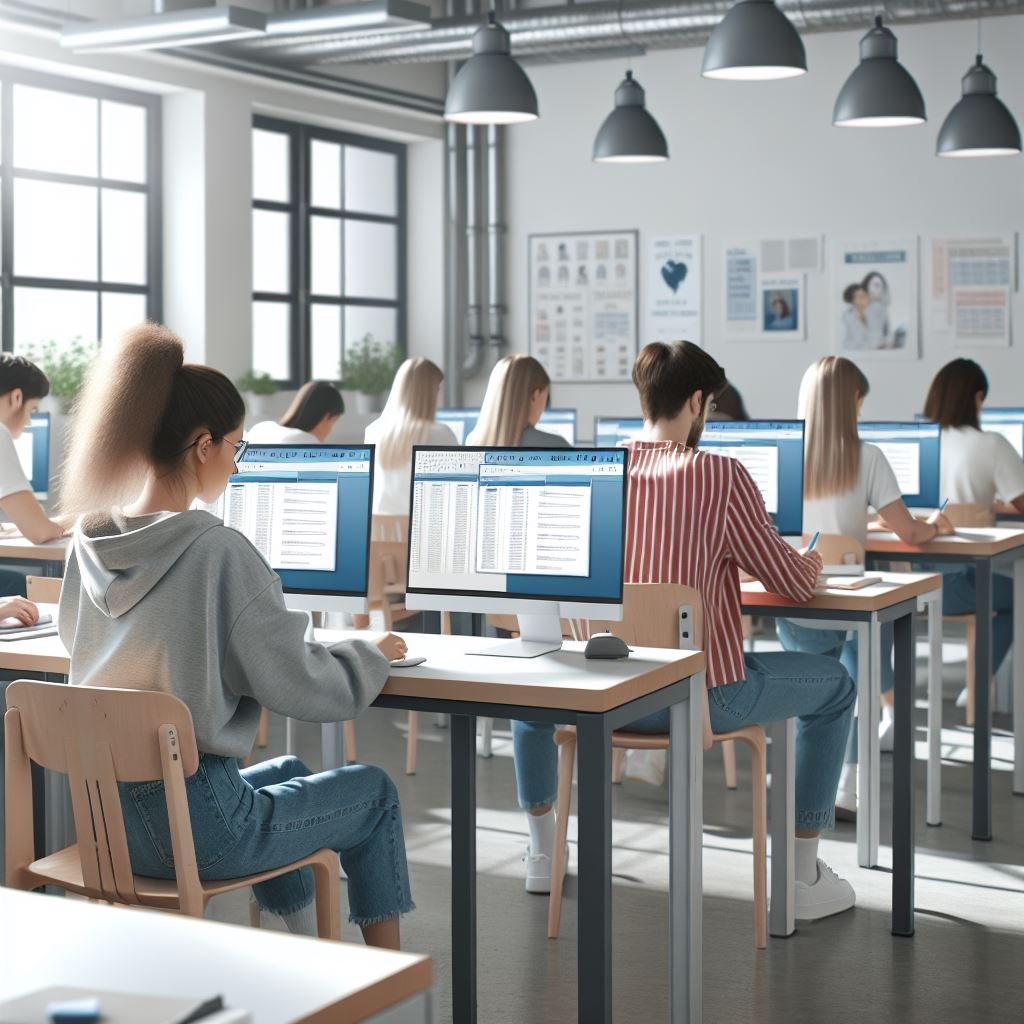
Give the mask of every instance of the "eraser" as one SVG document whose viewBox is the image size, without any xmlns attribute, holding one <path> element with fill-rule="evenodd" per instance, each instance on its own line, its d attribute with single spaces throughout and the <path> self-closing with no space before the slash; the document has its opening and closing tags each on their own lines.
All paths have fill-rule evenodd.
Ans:
<svg viewBox="0 0 1024 1024">
<path fill-rule="evenodd" d="M 46 1008 L 47 1017 L 51 1024 L 94 1024 L 100 1020 L 100 999 L 93 997 L 50 1002 Z"/>
</svg>

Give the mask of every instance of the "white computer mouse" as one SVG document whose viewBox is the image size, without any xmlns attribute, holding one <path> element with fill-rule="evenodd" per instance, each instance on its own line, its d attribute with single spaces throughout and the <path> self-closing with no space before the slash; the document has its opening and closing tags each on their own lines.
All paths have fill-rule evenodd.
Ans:
<svg viewBox="0 0 1024 1024">
<path fill-rule="evenodd" d="M 587 643 L 584 653 L 586 659 L 615 660 L 628 658 L 631 650 L 623 640 L 611 633 L 600 633 L 592 636 Z"/>
</svg>

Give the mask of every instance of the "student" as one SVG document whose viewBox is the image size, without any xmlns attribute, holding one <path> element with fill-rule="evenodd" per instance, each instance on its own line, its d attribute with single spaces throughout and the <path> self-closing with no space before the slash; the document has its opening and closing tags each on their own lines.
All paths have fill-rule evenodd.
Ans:
<svg viewBox="0 0 1024 1024">
<path fill-rule="evenodd" d="M 772 591 L 801 602 L 810 599 L 822 564 L 818 553 L 799 554 L 777 534 L 750 473 L 737 460 L 694 450 L 716 395 L 726 385 L 723 369 L 699 347 L 687 342 L 649 344 L 639 355 L 632 370 L 646 424 L 642 440 L 629 442 L 630 456 L 624 580 L 629 583 L 675 583 L 695 587 L 704 601 L 706 671 L 711 727 L 719 734 L 749 724 L 798 717 L 796 756 L 796 917 L 813 920 L 851 908 L 856 900 L 853 889 L 817 857 L 819 831 L 832 826 L 835 797 L 856 690 L 845 669 L 833 658 L 784 652 L 743 654 L 738 569 L 754 574 Z M 551 803 L 557 787 L 554 754 L 542 764 L 515 763 L 520 783 L 529 782 L 528 798 L 535 804 Z M 630 725 L 631 731 L 668 732 L 668 713 L 660 712 Z"/>
<path fill-rule="evenodd" d="M 445 376 L 439 367 L 428 359 L 417 357 L 405 361 L 398 369 L 385 407 L 380 417 L 365 429 L 364 442 L 376 444 L 374 480 L 373 513 L 385 515 L 408 515 L 410 510 L 410 476 L 413 445 L 458 446 L 457 438 L 448 426 L 435 421 L 440 388 Z"/>
<path fill-rule="evenodd" d="M 3 352 L 0 356 L 0 511 L 31 543 L 44 544 L 64 536 L 65 527 L 49 518 L 33 494 L 31 486 L 21 465 L 14 442 L 21 437 L 42 400 L 49 392 L 49 382 L 45 374 L 26 358 Z M 25 575 L 13 570 L 0 570 L 0 593 L 25 596 Z"/>
<path fill-rule="evenodd" d="M 325 442 L 345 410 L 343 398 L 335 384 L 322 381 L 309 381 L 297 391 L 289 407 L 279 421 L 262 421 L 246 430 L 247 438 L 251 443 L 270 444 L 313 444 Z"/>
<path fill-rule="evenodd" d="M 466 443 L 471 446 L 568 447 L 566 440 L 558 435 L 538 430 L 536 426 L 548 405 L 550 394 L 550 378 L 542 365 L 535 358 L 522 354 L 504 357 L 495 365 L 490 375 L 479 418 Z"/>
<path fill-rule="evenodd" d="M 954 531 L 944 516 L 935 515 L 926 522 L 914 518 L 906 508 L 894 472 L 879 447 L 859 440 L 857 424 L 870 384 L 856 365 L 844 357 L 828 356 L 809 366 L 800 385 L 798 417 L 805 420 L 804 488 L 804 533 L 842 534 L 865 544 L 869 508 L 874 509 L 906 544 L 919 545 Z M 786 619 L 778 619 L 777 632 L 785 650 L 839 657 L 852 678 L 857 681 L 857 637 L 848 640 L 846 631 L 806 628 Z M 893 626 L 882 625 L 883 749 L 892 749 L 892 664 Z M 845 814 L 856 812 L 856 729 L 852 730 L 837 796 L 837 810 Z"/>
<path fill-rule="evenodd" d="M 412 909 L 399 802 L 393 782 L 377 767 L 355 766 L 313 774 L 295 757 L 279 758 L 239 771 L 238 760 L 250 754 L 262 707 L 302 720 L 320 723 L 352 718 L 369 705 L 389 677 L 389 661 L 405 656 L 406 644 L 392 634 L 325 647 L 305 641 L 306 615 L 285 610 L 280 580 L 246 538 L 208 513 L 190 508 L 196 497 L 211 503 L 222 493 L 247 442 L 242 440 L 243 400 L 227 377 L 206 366 L 184 365 L 182 342 L 165 327 L 149 323 L 129 331 L 93 372 L 79 408 L 63 490 L 66 508 L 85 515 L 77 522 L 60 604 L 59 632 L 71 655 L 70 683 L 173 692 L 190 708 L 201 758 L 198 773 L 186 782 L 200 878 L 231 878 L 280 865 L 326 847 L 337 851 L 349 881 L 350 919 L 359 925 L 368 944 L 398 948 L 400 915 Z M 147 877 L 170 878 L 173 871 L 162 782 L 124 783 L 121 798 L 133 870 Z M 316 934 L 311 871 L 304 869 L 253 887 L 261 908 L 280 915 L 293 933 Z"/>
</svg>

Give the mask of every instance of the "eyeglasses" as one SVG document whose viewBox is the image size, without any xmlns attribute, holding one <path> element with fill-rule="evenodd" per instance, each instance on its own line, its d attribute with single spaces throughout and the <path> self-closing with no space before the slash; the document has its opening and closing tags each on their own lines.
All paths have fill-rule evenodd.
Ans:
<svg viewBox="0 0 1024 1024">
<path fill-rule="evenodd" d="M 229 443 L 234 450 L 233 462 L 240 462 L 249 447 L 249 443 L 245 438 L 236 443 Z M 178 454 L 179 457 L 198 445 L 202 441 L 204 437 L 213 435 L 202 434 Z"/>
</svg>

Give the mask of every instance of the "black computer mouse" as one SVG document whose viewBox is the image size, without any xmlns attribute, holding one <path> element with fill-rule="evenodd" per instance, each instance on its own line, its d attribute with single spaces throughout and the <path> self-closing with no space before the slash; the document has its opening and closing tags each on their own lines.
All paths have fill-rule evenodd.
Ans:
<svg viewBox="0 0 1024 1024">
<path fill-rule="evenodd" d="M 610 633 L 600 633 L 591 637 L 586 646 L 584 653 L 586 659 L 615 660 L 628 658 L 631 650 L 623 640 Z"/>
</svg>

